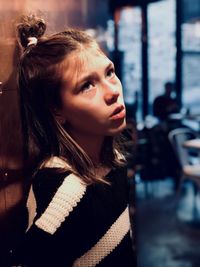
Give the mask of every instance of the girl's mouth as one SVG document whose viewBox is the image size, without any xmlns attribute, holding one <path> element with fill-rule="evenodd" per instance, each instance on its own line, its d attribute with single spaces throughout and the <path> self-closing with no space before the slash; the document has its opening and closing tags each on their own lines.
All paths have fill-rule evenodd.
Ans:
<svg viewBox="0 0 200 267">
<path fill-rule="evenodd" d="M 126 113 L 125 109 L 123 105 L 121 105 L 117 107 L 111 115 L 110 119 L 111 118 L 113 120 L 121 119 L 125 118 Z"/>
</svg>

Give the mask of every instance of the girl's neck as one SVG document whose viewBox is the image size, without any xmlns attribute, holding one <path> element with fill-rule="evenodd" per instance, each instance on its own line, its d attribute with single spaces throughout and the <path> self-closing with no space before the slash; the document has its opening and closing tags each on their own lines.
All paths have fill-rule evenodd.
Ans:
<svg viewBox="0 0 200 267">
<path fill-rule="evenodd" d="M 81 135 L 72 134 L 73 139 L 79 144 L 84 151 L 85 151 L 92 161 L 94 165 L 98 165 L 101 164 L 100 153 L 101 155 L 102 146 L 104 141 L 104 137 L 98 136 Z"/>
<path fill-rule="evenodd" d="M 92 161 L 94 165 L 94 175 L 96 175 L 96 177 L 104 177 L 110 172 L 111 168 L 107 167 L 103 164 L 102 163 L 100 157 L 102 148 L 104 141 L 104 137 L 98 136 L 94 136 L 82 135 L 80 136 L 75 134 L 71 134 L 73 138 L 81 147 L 87 154 L 90 158 Z"/>
</svg>

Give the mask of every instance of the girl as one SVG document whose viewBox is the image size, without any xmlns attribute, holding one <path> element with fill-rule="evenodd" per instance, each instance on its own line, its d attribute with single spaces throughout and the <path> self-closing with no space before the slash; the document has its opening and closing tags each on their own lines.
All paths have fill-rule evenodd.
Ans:
<svg viewBox="0 0 200 267">
<path fill-rule="evenodd" d="M 29 167 L 33 168 L 32 183 L 27 203 L 29 214 L 29 224 L 26 232 L 22 250 L 24 265 L 30 267 L 105 266 L 119 266 L 124 267 L 135 266 L 135 259 L 131 244 L 129 215 L 127 206 L 128 202 L 128 191 L 126 173 L 124 168 L 125 160 L 116 137 L 126 126 L 124 105 L 121 84 L 115 73 L 113 64 L 101 50 L 95 40 L 82 31 L 71 29 L 49 36 L 43 36 L 46 26 L 43 20 L 32 17 L 25 17 L 17 27 L 19 43 L 24 50 L 20 59 L 18 79 L 21 99 L 24 135 Z"/>
</svg>

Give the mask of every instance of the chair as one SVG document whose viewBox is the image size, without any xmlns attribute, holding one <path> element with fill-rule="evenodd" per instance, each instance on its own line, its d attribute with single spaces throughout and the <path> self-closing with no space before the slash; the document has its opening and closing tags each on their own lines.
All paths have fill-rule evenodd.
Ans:
<svg viewBox="0 0 200 267">
<path fill-rule="evenodd" d="M 169 132 L 168 137 L 174 151 L 180 164 L 181 170 L 181 177 L 179 187 L 180 188 L 182 184 L 186 179 L 191 181 L 196 185 L 199 190 L 200 188 L 200 163 L 198 157 L 198 153 L 192 155 L 190 150 L 186 148 L 183 147 L 184 142 L 188 140 L 197 138 L 197 134 L 193 131 L 191 129 L 185 128 L 178 128 Z"/>
</svg>

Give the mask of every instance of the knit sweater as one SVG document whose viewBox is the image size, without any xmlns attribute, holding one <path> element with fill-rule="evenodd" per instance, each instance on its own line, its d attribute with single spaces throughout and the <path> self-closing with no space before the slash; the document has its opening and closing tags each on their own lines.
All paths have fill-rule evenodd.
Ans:
<svg viewBox="0 0 200 267">
<path fill-rule="evenodd" d="M 130 233 L 130 225 L 128 207 L 128 188 L 126 174 L 126 170 L 123 168 L 113 169 L 106 175 L 106 179 L 110 182 L 110 185 L 98 183 L 87 186 L 76 176 L 68 171 L 61 173 L 56 172 L 56 168 L 51 166 L 40 169 L 33 180 L 33 190 L 36 203 L 36 211 L 35 218 L 26 233 L 23 248 L 24 261 L 28 267 L 90 267 L 94 266 L 105 267 L 135 267 L 135 256 L 132 249 Z"/>
</svg>

